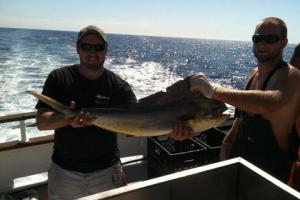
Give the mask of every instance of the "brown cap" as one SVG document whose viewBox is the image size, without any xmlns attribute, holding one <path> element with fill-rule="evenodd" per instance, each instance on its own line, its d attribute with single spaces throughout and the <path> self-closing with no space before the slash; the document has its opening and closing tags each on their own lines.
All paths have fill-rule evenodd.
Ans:
<svg viewBox="0 0 300 200">
<path fill-rule="evenodd" d="M 90 25 L 80 30 L 79 34 L 78 32 L 77 44 L 79 44 L 80 40 L 86 35 L 90 33 L 96 34 L 100 36 L 104 41 L 106 43 L 107 43 L 107 39 L 106 35 L 103 30 L 98 27 L 97 27 L 93 25 Z"/>
</svg>

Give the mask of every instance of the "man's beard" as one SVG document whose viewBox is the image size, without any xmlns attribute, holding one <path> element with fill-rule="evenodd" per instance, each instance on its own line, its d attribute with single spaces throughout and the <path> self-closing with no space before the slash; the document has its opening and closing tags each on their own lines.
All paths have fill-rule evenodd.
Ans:
<svg viewBox="0 0 300 200">
<path fill-rule="evenodd" d="M 254 52 L 256 51 L 253 51 L 254 55 L 258 61 L 263 63 L 271 61 L 275 59 L 279 56 L 280 56 L 280 52 L 274 52 L 265 54 L 263 55 L 259 55 L 261 54 Z"/>
<path fill-rule="evenodd" d="M 103 62 L 95 63 L 83 62 L 82 64 L 87 68 L 91 70 L 95 70 L 103 68 L 104 60 Z"/>
<path fill-rule="evenodd" d="M 274 57 L 270 55 L 263 56 L 259 55 L 254 52 L 254 55 L 258 61 L 263 62 L 267 62 L 273 59 Z"/>
</svg>

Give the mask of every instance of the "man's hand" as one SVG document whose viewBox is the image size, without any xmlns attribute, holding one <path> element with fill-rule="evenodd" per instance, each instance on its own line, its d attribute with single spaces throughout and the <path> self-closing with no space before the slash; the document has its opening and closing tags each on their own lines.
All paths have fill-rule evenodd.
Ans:
<svg viewBox="0 0 300 200">
<path fill-rule="evenodd" d="M 182 141 L 187 139 L 191 139 L 189 138 L 193 137 L 193 132 L 192 128 L 188 127 L 189 126 L 184 125 L 181 123 L 176 123 L 172 131 L 169 135 L 169 137 L 170 137 L 175 140 L 178 141 Z"/>
<path fill-rule="evenodd" d="M 192 75 L 190 78 L 190 87 L 191 91 L 198 91 L 202 93 L 205 97 L 210 98 L 212 97 L 218 85 L 212 84 L 207 80 L 206 76 L 202 73 L 197 73 L 199 74 Z"/>
<path fill-rule="evenodd" d="M 79 128 L 87 126 L 92 125 L 92 123 L 95 119 L 95 117 L 89 113 L 84 112 L 80 112 L 77 116 L 71 119 L 68 119 L 69 125 L 73 127 L 74 128 Z M 77 104 L 73 101 L 70 102 L 70 107 L 71 109 L 75 109 L 76 105 Z"/>
</svg>

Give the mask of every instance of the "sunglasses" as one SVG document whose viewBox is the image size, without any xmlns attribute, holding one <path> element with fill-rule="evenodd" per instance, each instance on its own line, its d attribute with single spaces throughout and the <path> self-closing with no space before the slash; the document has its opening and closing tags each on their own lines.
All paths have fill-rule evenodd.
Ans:
<svg viewBox="0 0 300 200">
<path fill-rule="evenodd" d="M 264 42 L 268 44 L 273 44 L 285 38 L 281 38 L 283 37 L 281 36 L 273 34 L 265 35 L 255 34 L 252 36 L 252 40 L 255 44 L 256 43 Z"/>
<path fill-rule="evenodd" d="M 94 44 L 84 43 L 80 43 L 79 46 L 83 51 L 94 51 L 99 52 L 103 51 L 107 48 L 107 44 L 106 43 L 102 44 Z"/>
</svg>

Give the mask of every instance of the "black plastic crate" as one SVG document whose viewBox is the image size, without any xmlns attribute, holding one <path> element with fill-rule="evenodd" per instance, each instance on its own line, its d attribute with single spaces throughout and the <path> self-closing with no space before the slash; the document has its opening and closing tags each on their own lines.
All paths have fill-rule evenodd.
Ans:
<svg viewBox="0 0 300 200">
<path fill-rule="evenodd" d="M 166 136 L 161 136 L 157 137 L 148 137 L 148 154 L 149 168 L 150 176 L 162 175 L 179 171 L 191 168 L 205 164 L 206 160 L 206 150 L 207 150 L 205 146 L 191 139 L 188 139 L 184 141 L 176 141 Z"/>
<path fill-rule="evenodd" d="M 225 135 L 225 130 L 221 130 L 217 128 L 213 128 L 203 132 L 199 135 L 194 137 L 193 140 L 194 140 L 201 143 L 202 144 L 206 147 L 207 147 L 207 162 L 210 163 L 219 161 L 220 148 L 221 150 L 223 140 L 226 134 Z"/>
</svg>

